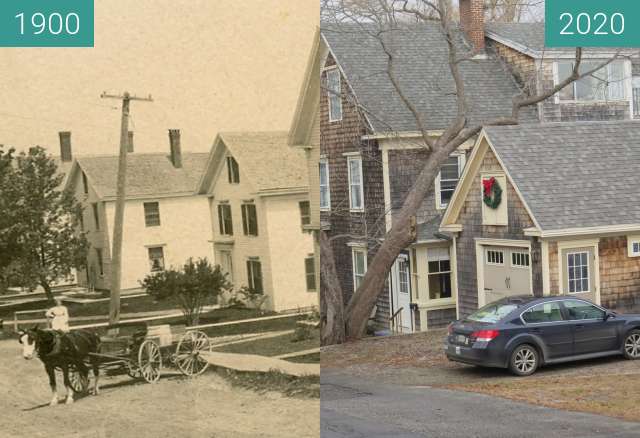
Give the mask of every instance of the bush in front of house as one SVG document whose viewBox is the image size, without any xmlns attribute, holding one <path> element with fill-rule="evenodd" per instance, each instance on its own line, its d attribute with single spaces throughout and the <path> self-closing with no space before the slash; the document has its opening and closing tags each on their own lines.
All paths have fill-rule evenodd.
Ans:
<svg viewBox="0 0 640 438">
<path fill-rule="evenodd" d="M 222 272 L 219 265 L 213 266 L 206 258 L 195 260 L 190 258 L 181 269 L 172 268 L 148 275 L 141 283 L 149 295 L 158 300 L 172 300 L 180 307 L 185 317 L 186 324 L 190 326 L 198 324 L 202 309 L 206 304 L 215 302 L 218 297 L 225 291 L 230 290 L 232 286 L 227 279 L 227 274 Z"/>
</svg>

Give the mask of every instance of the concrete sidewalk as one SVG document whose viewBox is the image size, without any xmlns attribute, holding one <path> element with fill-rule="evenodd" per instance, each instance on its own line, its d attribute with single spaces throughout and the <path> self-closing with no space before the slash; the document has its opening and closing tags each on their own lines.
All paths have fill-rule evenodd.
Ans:
<svg viewBox="0 0 640 438">
<path fill-rule="evenodd" d="M 212 365 L 239 371 L 268 372 L 273 370 L 278 371 L 284 374 L 295 376 L 316 375 L 320 375 L 320 364 L 313 364 L 295 363 L 271 357 L 257 355 L 213 352 L 206 352 L 201 355 Z"/>
</svg>

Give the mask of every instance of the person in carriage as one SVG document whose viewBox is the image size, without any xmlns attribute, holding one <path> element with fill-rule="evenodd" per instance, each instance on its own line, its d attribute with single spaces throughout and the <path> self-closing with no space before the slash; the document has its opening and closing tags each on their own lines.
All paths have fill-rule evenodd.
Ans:
<svg viewBox="0 0 640 438">
<path fill-rule="evenodd" d="M 55 297 L 55 306 L 48 309 L 45 313 L 48 323 L 49 328 L 56 333 L 55 340 L 52 351 L 48 354 L 52 356 L 58 355 L 61 351 L 63 337 L 70 331 L 69 322 L 69 315 L 67 307 L 63 305 L 61 297 Z"/>
</svg>

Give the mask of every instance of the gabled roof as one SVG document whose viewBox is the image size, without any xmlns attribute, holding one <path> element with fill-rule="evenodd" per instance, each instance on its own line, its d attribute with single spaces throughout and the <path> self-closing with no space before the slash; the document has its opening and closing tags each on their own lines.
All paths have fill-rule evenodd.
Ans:
<svg viewBox="0 0 640 438">
<path fill-rule="evenodd" d="M 640 230 L 640 136 L 640 121 L 549 123 L 539 125 L 499 126 L 485 127 L 481 134 L 443 219 L 441 229 L 455 223 L 461 204 L 469 192 L 470 184 L 478 170 L 486 150 L 492 150 L 531 217 L 540 235 L 546 237 L 620 231 Z"/>
<path fill-rule="evenodd" d="M 447 127 L 456 115 L 455 87 L 448 65 L 448 50 L 446 40 L 439 26 L 434 23 L 422 23 L 385 32 L 385 43 L 395 55 L 395 72 L 401 88 L 423 116 L 429 130 L 439 130 Z M 375 132 L 404 131 L 416 131 L 417 127 L 414 118 L 395 90 L 386 72 L 388 59 L 378 39 L 372 35 L 373 29 L 363 25 L 326 26 L 322 27 L 322 35 L 330 50 L 344 74 L 359 103 L 369 111 L 368 118 Z M 465 82 L 470 111 L 469 124 L 477 124 L 490 119 L 510 115 L 512 106 L 512 98 L 520 92 L 512 75 L 508 72 L 500 61 L 489 56 L 477 56 L 471 60 L 461 62 L 460 69 Z M 460 55 L 469 54 L 471 50 L 461 30 L 455 30 Z M 529 108 L 521 116 L 521 122 L 537 122 L 534 108 Z"/>
<path fill-rule="evenodd" d="M 523 53 L 535 58 L 562 56 L 575 56 L 575 48 L 567 47 L 550 48 L 545 46 L 545 32 L 544 23 L 502 23 L 490 22 L 485 24 L 485 33 L 488 38 L 497 41 Z M 612 56 L 618 50 L 626 54 L 634 54 L 634 51 L 629 49 L 605 48 L 585 48 L 582 53 L 587 56 L 592 55 Z"/>
<path fill-rule="evenodd" d="M 289 138 L 289 132 L 226 132 L 218 134 L 206 163 L 206 167 L 198 186 L 198 193 L 207 193 L 211 186 L 219 169 L 223 164 L 225 155 L 224 148 L 226 148 L 239 164 L 241 174 L 246 175 L 252 186 L 258 194 L 264 194 L 297 191 L 301 192 L 308 191 L 308 178 L 306 157 L 303 150 L 290 147 L 288 142 Z"/>
<path fill-rule="evenodd" d="M 182 152 L 182 168 L 175 168 L 166 154 L 131 154 L 127 156 L 127 175 L 126 198 L 139 198 L 161 196 L 179 196 L 191 194 L 195 194 L 198 182 L 201 176 L 208 154 L 204 153 L 186 153 Z M 116 195 L 118 164 L 118 156 L 85 156 L 76 158 L 70 174 L 74 174 L 81 169 L 85 173 L 90 184 L 102 200 L 114 199 Z M 68 181 L 75 179 L 68 177 Z"/>
</svg>

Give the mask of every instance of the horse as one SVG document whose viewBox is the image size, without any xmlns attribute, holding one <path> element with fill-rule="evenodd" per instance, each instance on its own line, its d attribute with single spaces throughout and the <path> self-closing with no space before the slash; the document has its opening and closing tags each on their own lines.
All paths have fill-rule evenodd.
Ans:
<svg viewBox="0 0 640 438">
<path fill-rule="evenodd" d="M 100 346 L 100 338 L 94 333 L 82 330 L 78 330 L 60 335 L 52 330 L 41 330 L 37 326 L 29 330 L 19 330 L 19 341 L 23 347 L 23 358 L 30 361 L 36 353 L 45 366 L 53 396 L 50 405 L 54 407 L 58 402 L 55 373 L 55 368 L 59 368 L 63 371 L 64 383 L 67 391 L 66 398 L 66 404 L 74 403 L 74 393 L 69 378 L 69 369 L 72 364 L 84 380 L 88 378 L 89 371 L 84 361 L 89 357 L 94 377 L 93 394 L 98 396 L 99 364 L 98 359 L 88 353 L 98 353 Z M 54 347 L 56 336 L 61 336 L 59 340 L 60 344 L 59 352 L 51 353 Z"/>
</svg>

